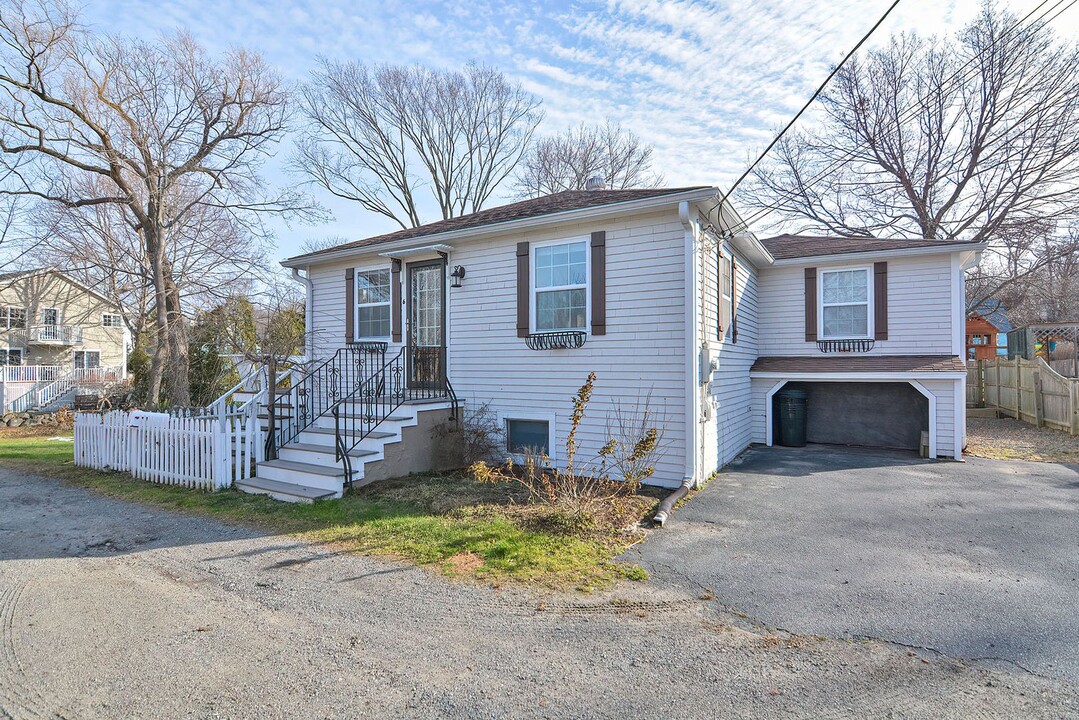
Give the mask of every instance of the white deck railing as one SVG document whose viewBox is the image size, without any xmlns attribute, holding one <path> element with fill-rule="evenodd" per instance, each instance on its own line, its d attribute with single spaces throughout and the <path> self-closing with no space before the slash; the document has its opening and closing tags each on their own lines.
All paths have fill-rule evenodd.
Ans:
<svg viewBox="0 0 1079 720">
<path fill-rule="evenodd" d="M 82 386 L 90 386 L 119 381 L 123 375 L 121 369 L 113 367 L 99 367 L 95 368 L 66 368 L 60 373 L 51 378 L 46 373 L 33 387 L 10 403 L 10 411 L 23 412 L 48 405 L 73 389 Z"/>
<path fill-rule="evenodd" d="M 66 345 L 80 345 L 83 341 L 83 329 L 77 326 L 63 325 L 37 325 L 29 328 L 28 338 L 30 343 L 40 343 Z"/>
<path fill-rule="evenodd" d="M 15 383 L 34 383 L 54 380 L 61 374 L 69 370 L 70 366 L 48 365 L 7 365 L 0 367 L 0 382 Z"/>
</svg>

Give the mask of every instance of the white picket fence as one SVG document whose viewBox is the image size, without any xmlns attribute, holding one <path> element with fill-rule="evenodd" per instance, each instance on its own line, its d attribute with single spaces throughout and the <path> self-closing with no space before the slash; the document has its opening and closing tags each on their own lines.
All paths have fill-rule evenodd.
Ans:
<svg viewBox="0 0 1079 720">
<path fill-rule="evenodd" d="M 210 490 L 230 487 L 233 483 L 251 477 L 255 461 L 261 460 L 263 451 L 258 420 L 253 412 L 225 415 L 194 417 L 177 417 L 154 413 L 113 411 L 106 413 L 78 413 L 75 418 L 74 435 L 74 457 L 76 465 L 101 470 L 128 472 L 134 477 L 158 483 Z"/>
</svg>

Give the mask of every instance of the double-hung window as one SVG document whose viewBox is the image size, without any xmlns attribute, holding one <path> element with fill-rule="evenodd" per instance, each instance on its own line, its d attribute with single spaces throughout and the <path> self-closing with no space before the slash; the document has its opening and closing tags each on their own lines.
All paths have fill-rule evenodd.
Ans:
<svg viewBox="0 0 1079 720">
<path fill-rule="evenodd" d="M 6 365 L 18 366 L 23 364 L 23 350 L 18 348 L 0 348 L 0 366 L 8 366 Z"/>
<path fill-rule="evenodd" d="M 872 275 L 869 268 L 844 268 L 832 270 L 824 270 L 820 271 L 821 295 L 821 324 L 824 339 L 855 339 L 872 337 L 871 318 L 872 290 L 871 285 Z"/>
<path fill-rule="evenodd" d="M 26 308 L 7 306 L 0 306 L 0 328 L 6 329 L 17 328 L 26 328 Z"/>
<path fill-rule="evenodd" d="M 387 269 L 356 271 L 356 338 L 388 338 L 391 334 L 391 271 Z"/>
<path fill-rule="evenodd" d="M 583 240 L 536 247 L 534 251 L 534 272 L 533 283 L 534 301 L 534 327 L 537 332 L 576 330 L 587 330 L 588 297 L 588 253 L 587 242 Z"/>
</svg>

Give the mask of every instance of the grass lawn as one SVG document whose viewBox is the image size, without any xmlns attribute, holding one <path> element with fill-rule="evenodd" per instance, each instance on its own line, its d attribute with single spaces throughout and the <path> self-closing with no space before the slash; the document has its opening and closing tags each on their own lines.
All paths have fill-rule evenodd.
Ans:
<svg viewBox="0 0 1079 720">
<path fill-rule="evenodd" d="M 0 466 L 46 475 L 114 498 L 241 523 L 265 530 L 430 567 L 450 576 L 498 584 L 525 584 L 550 589 L 592 590 L 610 587 L 620 579 L 644 580 L 648 575 L 637 565 L 613 561 L 616 556 L 641 536 L 634 533 L 612 535 L 571 531 L 541 507 L 523 502 L 516 488 L 503 484 L 481 484 L 462 474 L 425 475 L 380 482 L 348 494 L 342 499 L 297 506 L 235 491 L 203 492 L 139 481 L 125 474 L 93 471 L 72 465 L 72 443 L 50 439 L 58 430 L 20 429 L 0 430 Z M 654 497 L 640 497 L 642 513 L 653 505 Z"/>
</svg>

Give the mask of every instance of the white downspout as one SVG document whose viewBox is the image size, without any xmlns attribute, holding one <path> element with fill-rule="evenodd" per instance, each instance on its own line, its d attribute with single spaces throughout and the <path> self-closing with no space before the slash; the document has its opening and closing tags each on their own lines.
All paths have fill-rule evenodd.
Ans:
<svg viewBox="0 0 1079 720">
<path fill-rule="evenodd" d="M 689 203 L 683 200 L 679 205 L 679 217 L 684 229 L 686 290 L 685 294 L 686 368 L 686 394 L 685 398 L 686 448 L 685 474 L 683 485 L 696 486 L 699 477 L 698 460 L 702 442 L 700 438 L 700 395 L 698 391 L 699 355 L 698 349 L 700 345 L 698 318 L 699 309 L 697 299 L 698 293 L 699 275 L 696 232 L 689 215 Z"/>
<path fill-rule="evenodd" d="M 300 274 L 299 268 L 292 268 L 292 279 L 297 282 L 302 283 L 305 287 L 305 337 L 304 341 L 305 355 L 305 361 L 311 361 L 314 357 L 313 320 L 313 283 L 310 278 L 310 268 L 308 267 L 306 276 Z"/>
</svg>

